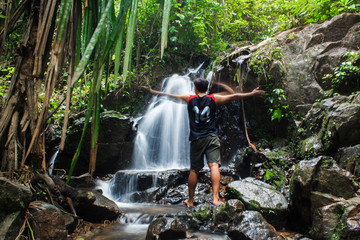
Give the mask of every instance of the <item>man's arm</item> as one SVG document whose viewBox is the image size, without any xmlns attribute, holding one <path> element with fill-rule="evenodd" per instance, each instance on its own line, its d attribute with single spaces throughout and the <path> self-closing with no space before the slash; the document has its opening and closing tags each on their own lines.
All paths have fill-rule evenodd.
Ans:
<svg viewBox="0 0 360 240">
<path fill-rule="evenodd" d="M 217 85 L 223 88 L 226 91 L 219 92 L 215 94 L 219 95 L 234 94 L 235 92 L 231 87 L 223 83 L 219 82 L 213 82 L 214 85 Z"/>
<path fill-rule="evenodd" d="M 224 95 L 214 94 L 215 100 L 217 105 L 219 105 L 227 103 L 234 100 L 244 99 L 250 97 L 258 97 L 264 95 L 265 91 L 258 88 L 255 88 L 252 92 L 244 93 L 236 93 Z"/>
<path fill-rule="evenodd" d="M 183 95 L 173 94 L 165 92 L 154 90 L 149 86 L 138 86 L 141 88 L 148 91 L 150 93 L 155 95 L 159 95 L 168 96 L 175 99 L 183 101 L 187 103 L 190 96 L 191 95 Z"/>
</svg>

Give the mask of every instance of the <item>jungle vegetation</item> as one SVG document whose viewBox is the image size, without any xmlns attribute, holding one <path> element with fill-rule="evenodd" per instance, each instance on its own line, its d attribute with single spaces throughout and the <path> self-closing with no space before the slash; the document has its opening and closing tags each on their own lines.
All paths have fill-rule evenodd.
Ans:
<svg viewBox="0 0 360 240">
<path fill-rule="evenodd" d="M 183 68 L 192 56 L 206 56 L 214 60 L 221 52 L 228 51 L 233 44 L 246 44 L 257 43 L 276 33 L 295 27 L 325 20 L 343 12 L 359 12 L 359 3 L 355 0 L 180 0 L 61 0 L 55 1 L 5 0 L 0 3 L 0 143 L 1 171 L 8 171 L 20 169 L 27 165 L 46 171 L 45 156 L 45 131 L 49 124 L 54 123 L 62 126 L 62 137 L 60 149 L 63 149 L 69 125 L 68 118 L 81 112 L 85 113 L 84 133 L 86 128 L 91 128 L 92 136 L 89 171 L 92 175 L 95 168 L 100 113 L 105 110 L 102 105 L 102 100 L 110 91 L 131 98 L 133 90 L 140 84 L 152 83 L 153 69 L 173 64 Z M 81 147 L 81 140 L 69 171 L 70 177 L 75 166 Z M 122 113 L 132 114 L 133 108 L 129 106 L 122 109 Z"/>
</svg>

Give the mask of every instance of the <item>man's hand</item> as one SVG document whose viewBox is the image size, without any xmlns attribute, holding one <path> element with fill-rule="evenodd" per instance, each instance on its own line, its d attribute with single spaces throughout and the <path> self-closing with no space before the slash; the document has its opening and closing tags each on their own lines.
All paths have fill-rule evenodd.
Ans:
<svg viewBox="0 0 360 240">
<path fill-rule="evenodd" d="M 151 93 L 152 88 L 151 87 L 150 85 L 143 85 L 139 86 L 140 89 L 145 90 Z"/>
<path fill-rule="evenodd" d="M 256 88 L 251 92 L 252 96 L 256 96 L 260 97 L 265 95 L 265 91 L 264 90 L 260 90 L 258 86 L 257 88 Z"/>
</svg>

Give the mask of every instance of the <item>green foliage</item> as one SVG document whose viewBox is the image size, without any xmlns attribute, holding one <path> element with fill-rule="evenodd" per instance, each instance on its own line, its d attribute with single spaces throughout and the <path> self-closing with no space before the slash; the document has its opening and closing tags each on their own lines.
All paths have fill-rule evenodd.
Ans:
<svg viewBox="0 0 360 240">
<path fill-rule="evenodd" d="M 283 89 L 276 88 L 266 92 L 265 104 L 266 103 L 267 104 L 271 118 L 272 122 L 274 120 L 278 120 L 279 123 L 283 118 L 288 118 L 288 105 L 285 105 L 284 102 L 286 99 L 285 93 Z"/>
<path fill-rule="evenodd" d="M 360 55 L 356 52 L 349 52 L 342 56 L 346 59 L 337 67 L 333 68 L 333 73 L 324 75 L 323 79 L 330 79 L 332 87 L 336 92 L 343 93 L 358 91 L 360 88 L 360 80 L 359 82 L 360 74 Z"/>
<path fill-rule="evenodd" d="M 250 200 L 249 202 L 250 208 L 255 209 L 259 209 L 261 206 L 259 202 L 255 200 Z"/>
<path fill-rule="evenodd" d="M 358 12 L 360 5 L 356 0 L 299 0 L 297 1 L 290 1 L 286 3 L 289 7 L 290 11 L 296 18 L 295 20 L 297 24 L 312 23 L 322 21 L 328 19 L 337 15 L 341 13 L 350 12 Z"/>
<path fill-rule="evenodd" d="M 283 170 L 279 168 L 274 168 L 272 169 L 267 169 L 265 174 L 264 177 L 265 181 L 276 188 L 278 190 L 280 190 L 285 184 L 285 180 L 286 178 Z"/>
<path fill-rule="evenodd" d="M 10 85 L 11 79 L 11 78 L 15 70 L 16 69 L 12 66 L 8 66 L 0 70 L 0 103 L 1 103 L 3 99 L 6 95 L 7 91 Z"/>
</svg>

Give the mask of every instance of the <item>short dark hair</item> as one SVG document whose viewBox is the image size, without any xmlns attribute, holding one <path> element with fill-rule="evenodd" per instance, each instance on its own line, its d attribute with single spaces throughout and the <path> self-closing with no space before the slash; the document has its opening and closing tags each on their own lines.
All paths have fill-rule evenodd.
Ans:
<svg viewBox="0 0 360 240">
<path fill-rule="evenodd" d="M 205 93 L 207 91 L 209 83 L 206 79 L 202 78 L 198 78 L 194 80 L 194 84 L 199 93 Z"/>
</svg>

